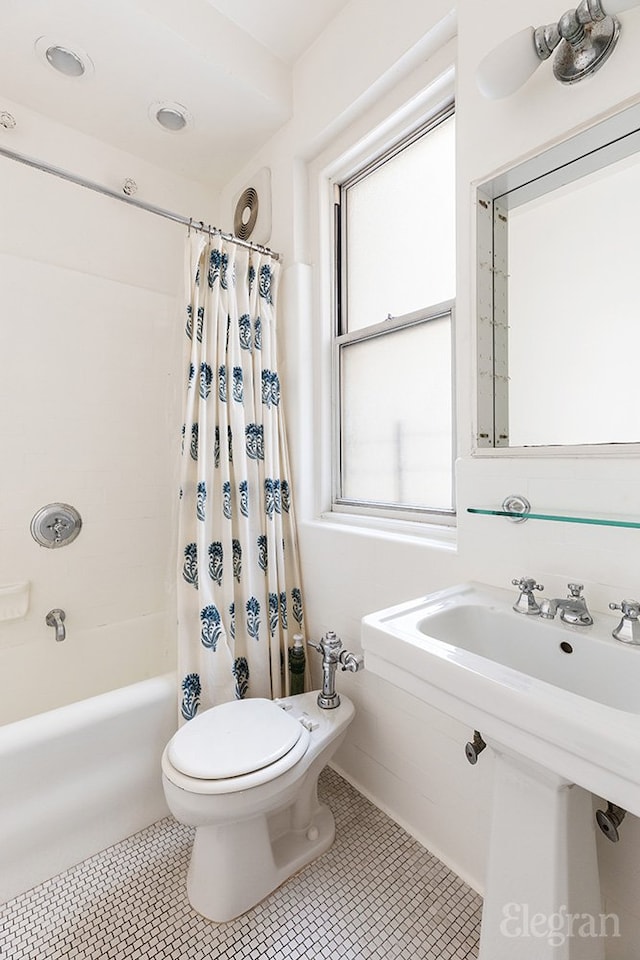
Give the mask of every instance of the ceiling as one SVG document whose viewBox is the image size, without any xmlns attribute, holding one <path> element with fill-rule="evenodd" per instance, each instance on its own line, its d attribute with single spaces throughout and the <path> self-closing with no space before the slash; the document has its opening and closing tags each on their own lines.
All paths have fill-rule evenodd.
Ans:
<svg viewBox="0 0 640 960">
<path fill-rule="evenodd" d="M 3 21 L 0 36 L 0 110 L 2 95 L 44 115 L 186 177 L 220 188 L 292 114 L 292 66 L 349 0 L 315 0 L 309 4 L 294 0 L 142 0 L 3 0 Z M 70 78 L 55 72 L 38 50 L 54 43 L 88 55 L 93 65 L 82 77 Z M 151 106 L 173 102 L 185 106 L 191 121 L 182 132 L 166 132 L 150 116 Z"/>
<path fill-rule="evenodd" d="M 299 0 L 228 0 L 208 0 L 211 4 L 260 43 L 267 47 L 275 56 L 289 64 L 293 64 L 346 4 L 349 0 L 315 0 L 311 3 Z"/>
</svg>

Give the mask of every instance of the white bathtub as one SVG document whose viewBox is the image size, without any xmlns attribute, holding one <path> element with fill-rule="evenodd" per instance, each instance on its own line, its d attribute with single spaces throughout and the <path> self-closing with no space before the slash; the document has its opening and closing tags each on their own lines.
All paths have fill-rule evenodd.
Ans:
<svg viewBox="0 0 640 960">
<path fill-rule="evenodd" d="M 176 680 L 174 675 L 158 677 L 0 727 L 0 903 L 11 898 L 143 828 L 168 814 L 162 789 L 160 763 L 162 750 L 177 727 Z"/>
</svg>

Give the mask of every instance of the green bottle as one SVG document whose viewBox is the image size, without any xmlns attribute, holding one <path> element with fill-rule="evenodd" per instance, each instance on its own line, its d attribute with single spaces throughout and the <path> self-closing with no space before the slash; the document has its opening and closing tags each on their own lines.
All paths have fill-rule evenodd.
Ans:
<svg viewBox="0 0 640 960">
<path fill-rule="evenodd" d="M 295 634 L 293 638 L 293 647 L 289 648 L 288 656 L 290 675 L 290 695 L 294 696 L 304 692 L 304 677 L 306 660 L 302 634 Z"/>
</svg>

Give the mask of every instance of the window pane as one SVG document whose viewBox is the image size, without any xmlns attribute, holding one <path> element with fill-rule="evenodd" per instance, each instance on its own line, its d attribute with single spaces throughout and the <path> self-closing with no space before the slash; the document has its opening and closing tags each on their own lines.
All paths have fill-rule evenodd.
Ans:
<svg viewBox="0 0 640 960">
<path fill-rule="evenodd" d="M 436 509 L 452 509 L 452 439 L 451 322 L 449 316 L 429 321 L 367 340 L 344 345 L 341 350 L 342 396 L 342 498 Z"/>
<path fill-rule="evenodd" d="M 348 266 L 347 299 L 347 323 L 349 332 L 384 320 L 389 315 L 396 317 L 455 298 L 455 184 L 454 117 L 450 117 L 362 179 L 346 189 L 347 262 Z"/>
</svg>

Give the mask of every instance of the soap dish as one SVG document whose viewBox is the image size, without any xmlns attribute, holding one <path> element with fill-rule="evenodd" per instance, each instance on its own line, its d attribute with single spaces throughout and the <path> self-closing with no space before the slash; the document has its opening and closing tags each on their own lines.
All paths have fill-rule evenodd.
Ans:
<svg viewBox="0 0 640 960">
<path fill-rule="evenodd" d="M 29 604 L 30 583 L 27 581 L 14 584 L 4 585 L 0 585 L 0 621 L 16 619 L 22 618 L 26 615 Z"/>
</svg>

